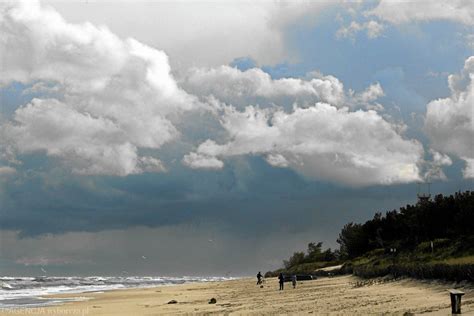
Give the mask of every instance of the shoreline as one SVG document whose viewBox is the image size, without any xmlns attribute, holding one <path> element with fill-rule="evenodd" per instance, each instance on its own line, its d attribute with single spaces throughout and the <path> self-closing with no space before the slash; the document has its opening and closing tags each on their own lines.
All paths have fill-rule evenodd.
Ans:
<svg viewBox="0 0 474 316">
<path fill-rule="evenodd" d="M 2 277 L 0 280 L 7 280 L 11 283 L 3 282 L 0 297 L 0 310 L 24 308 L 37 308 L 60 305 L 71 301 L 84 299 L 81 294 L 106 292 L 117 290 L 140 289 L 196 283 L 218 281 L 223 281 L 236 279 L 236 277 L 207 276 L 203 277 L 192 277 L 188 276 L 178 277 L 152 276 L 134 276 L 125 278 L 112 276 L 113 277 L 95 276 L 86 277 L 68 276 L 53 276 L 49 277 Z M 30 287 L 25 287 L 25 282 L 30 285 Z M 39 284 L 37 279 L 41 279 Z"/>
<path fill-rule="evenodd" d="M 253 278 L 245 278 L 233 280 L 190 283 L 142 288 L 118 289 L 101 292 L 77 293 L 43 296 L 47 298 L 71 298 L 81 296 L 84 300 L 43 307 L 0 309 L 0 315 L 145 315 L 168 314 L 221 314 L 225 313 L 250 314 L 273 314 L 277 313 L 296 314 L 378 314 L 382 313 L 401 314 L 408 313 L 428 315 L 450 315 L 450 299 L 447 289 L 452 288 L 454 284 L 441 281 L 423 281 L 411 279 L 403 279 L 384 282 L 380 279 L 374 279 L 370 282 L 366 282 L 354 276 L 348 275 L 300 282 L 294 290 L 290 283 L 286 283 L 283 291 L 278 291 L 278 281 L 274 278 L 268 278 L 261 289 Z M 466 315 L 474 315 L 474 293 L 472 285 L 464 286 L 466 294 L 462 300 L 462 312 Z M 216 304 L 208 304 L 210 298 L 216 298 Z M 167 304 L 175 299 L 177 304 Z"/>
</svg>

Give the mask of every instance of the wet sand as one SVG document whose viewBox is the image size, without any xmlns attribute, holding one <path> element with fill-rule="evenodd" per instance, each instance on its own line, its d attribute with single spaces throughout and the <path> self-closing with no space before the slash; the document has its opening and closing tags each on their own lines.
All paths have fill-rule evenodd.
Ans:
<svg viewBox="0 0 474 316">
<path fill-rule="evenodd" d="M 343 276 L 300 282 L 294 290 L 290 283 L 286 283 L 283 291 L 278 291 L 278 283 L 275 278 L 267 279 L 262 289 L 256 285 L 254 279 L 243 279 L 230 281 L 188 284 L 141 289 L 113 290 L 102 293 L 87 293 L 63 295 L 58 297 L 85 297 L 89 300 L 69 303 L 58 306 L 5 310 L 0 310 L 0 315 L 120 315 L 221 314 L 294 314 L 333 315 L 403 315 L 407 313 L 430 315 L 451 315 L 449 294 L 447 290 L 454 284 L 438 281 L 421 281 L 409 279 L 390 281 L 373 280 L 369 282 L 352 276 Z M 470 285 L 463 288 L 466 293 L 462 299 L 462 315 L 474 315 L 474 287 Z M 207 304 L 212 297 L 217 300 L 217 304 Z M 177 304 L 167 304 L 172 300 L 176 300 Z"/>
</svg>

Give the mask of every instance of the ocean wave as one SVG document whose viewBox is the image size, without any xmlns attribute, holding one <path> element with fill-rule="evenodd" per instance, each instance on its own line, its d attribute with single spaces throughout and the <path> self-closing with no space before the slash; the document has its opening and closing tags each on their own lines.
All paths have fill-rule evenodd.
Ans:
<svg viewBox="0 0 474 316">
<path fill-rule="evenodd" d="M 34 306 L 41 305 L 47 305 L 59 301 L 53 300 L 40 299 L 44 296 L 53 294 L 72 293 L 96 292 L 116 289 L 131 288 L 148 287 L 180 284 L 194 282 L 204 282 L 229 280 L 234 278 L 228 277 L 194 277 L 190 276 L 178 277 L 148 276 L 96 276 L 80 277 L 76 276 L 62 277 L 43 276 L 33 277 L 13 277 L 5 276 L 0 278 L 0 308 L 22 306 L 34 304 Z"/>
</svg>

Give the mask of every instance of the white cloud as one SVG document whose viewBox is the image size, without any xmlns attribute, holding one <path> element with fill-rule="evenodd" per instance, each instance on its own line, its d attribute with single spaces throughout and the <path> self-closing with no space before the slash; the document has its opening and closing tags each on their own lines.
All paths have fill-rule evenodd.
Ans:
<svg viewBox="0 0 474 316">
<path fill-rule="evenodd" d="M 379 37 L 382 33 L 384 29 L 384 26 L 376 21 L 368 21 L 370 22 L 366 22 L 364 25 L 367 31 L 367 36 L 372 39 L 375 38 Z"/>
<path fill-rule="evenodd" d="M 474 55 L 466 59 L 464 66 L 460 74 L 452 74 L 448 76 L 448 84 L 451 91 L 453 95 L 453 97 L 458 98 L 470 88 L 468 87 L 472 84 L 474 73 Z"/>
<path fill-rule="evenodd" d="M 453 163 L 451 159 L 447 154 L 443 154 L 431 149 L 430 153 L 432 156 L 432 160 L 424 162 L 427 169 L 424 174 L 423 178 L 428 181 L 439 179 L 443 180 L 447 179 L 442 168 L 445 166 L 449 166 Z"/>
<path fill-rule="evenodd" d="M 149 169 L 151 165 L 159 166 L 159 163 L 150 157 L 138 157 L 136 147 L 133 143 L 134 134 L 129 134 L 126 128 L 122 128 L 113 120 L 103 117 L 93 117 L 88 113 L 80 112 L 64 103 L 54 99 L 48 99 L 44 100 L 34 99 L 31 103 L 17 110 L 14 116 L 14 123 L 6 125 L 5 130 L 6 137 L 14 140 L 16 149 L 23 153 L 39 151 L 45 151 L 48 156 L 58 157 L 76 173 L 85 174 L 97 174 L 124 175 L 141 172 Z M 144 163 L 144 168 L 139 166 Z"/>
<path fill-rule="evenodd" d="M 470 56 L 465 62 L 464 67 L 460 74 L 456 75 L 450 75 L 448 79 L 451 94 L 448 98 L 444 98 L 431 101 L 427 106 L 427 110 L 424 129 L 430 140 L 432 148 L 445 153 L 452 154 L 462 159 L 466 162 L 466 167 L 464 171 L 464 176 L 468 178 L 474 177 L 474 168 L 473 164 L 474 160 L 474 123 L 473 119 L 474 113 L 474 56 Z"/>
<path fill-rule="evenodd" d="M 464 170 L 463 171 L 463 176 L 466 178 L 474 178 L 474 159 L 466 157 L 462 158 L 466 161 L 466 166 Z"/>
<path fill-rule="evenodd" d="M 97 174 L 124 175 L 149 171 L 163 171 L 164 167 L 158 158 L 139 156 L 138 148 L 156 149 L 177 137 L 179 133 L 172 122 L 180 113 L 195 107 L 195 99 L 179 88 L 171 73 L 167 54 L 132 39 L 121 40 L 105 27 L 97 27 L 89 23 L 69 24 L 53 9 L 41 6 L 36 2 L 21 2 L 14 4 L 3 4 L 1 8 L 0 31 L 0 59 L 2 63 L 2 75 L 0 85 L 7 85 L 15 81 L 33 85 L 32 89 L 53 88 L 57 98 L 37 99 L 16 110 L 13 121 L 5 123 L 2 130 L 6 136 L 9 149 L 13 148 L 21 153 L 41 151 L 58 158 L 75 172 L 85 174 Z"/>
<path fill-rule="evenodd" d="M 183 163 L 187 166 L 194 169 L 222 169 L 224 165 L 224 163 L 220 160 L 212 156 L 207 155 L 203 154 L 199 154 L 191 152 L 183 157 Z"/>
<path fill-rule="evenodd" d="M 258 68 L 254 68 L 243 71 L 237 68 L 228 66 L 221 66 L 216 68 L 193 68 L 179 81 L 183 88 L 189 92 L 201 97 L 208 103 L 210 96 L 224 103 L 243 108 L 250 104 L 265 107 L 283 106 L 288 109 L 295 104 L 302 106 L 310 106 L 317 102 L 324 102 L 338 107 L 349 106 L 354 109 L 361 108 L 381 111 L 385 108 L 376 101 L 385 95 L 382 86 L 377 82 L 372 84 L 363 91 L 357 93 L 350 88 L 346 93 L 343 83 L 335 77 L 330 75 L 324 75 L 316 71 L 310 72 L 303 78 L 287 78 L 273 79 L 269 74 Z"/>
<path fill-rule="evenodd" d="M 324 76 L 315 72 L 310 74 L 312 77 L 306 80 L 297 78 L 289 78 L 273 79 L 269 74 L 258 68 L 254 68 L 244 71 L 228 66 L 222 66 L 215 68 L 195 68 L 189 71 L 188 75 L 182 80 L 182 85 L 185 90 L 199 96 L 209 96 L 211 95 L 224 102 L 244 107 L 249 104 L 254 104 L 269 105 L 276 104 L 280 105 L 287 104 L 292 104 L 295 102 L 314 104 L 315 101 L 322 101 L 336 105 L 342 105 L 345 100 L 344 86 L 338 79 L 332 76 Z"/>
<path fill-rule="evenodd" d="M 395 24 L 399 24 L 419 21 L 442 20 L 447 20 L 468 25 L 474 25 L 474 6 L 471 0 L 460 0 L 442 1 L 434 0 L 412 1 L 403 1 L 381 0 L 375 8 L 366 13 L 368 15 L 373 15 L 385 21 Z"/>
<path fill-rule="evenodd" d="M 373 39 L 382 35 L 386 27 L 385 22 L 397 25 L 416 22 L 426 22 L 438 20 L 445 20 L 470 26 L 474 25 L 474 6 L 470 0 L 462 0 L 444 1 L 432 0 L 412 1 L 380 0 L 375 6 L 370 9 L 364 11 L 360 11 L 362 7 L 360 6 L 361 2 L 354 3 L 348 2 L 344 4 L 345 10 L 351 15 L 353 19 L 357 18 L 365 20 L 365 22 L 360 22 L 352 21 L 348 26 L 341 26 L 336 33 L 336 37 L 341 38 L 348 38 L 354 41 L 357 33 L 365 31 L 369 39 Z M 469 47 L 469 33 L 466 37 L 467 44 Z M 339 23 L 343 19 L 339 16 Z"/>
<path fill-rule="evenodd" d="M 433 156 L 433 160 L 436 164 L 441 165 L 451 165 L 452 163 L 452 161 L 450 157 L 448 156 L 432 150 L 430 151 Z"/>
<path fill-rule="evenodd" d="M 362 102 L 368 103 L 369 102 L 374 101 L 383 96 L 384 96 L 384 92 L 379 82 L 376 83 L 371 85 L 364 91 L 357 96 L 358 99 Z"/>
<path fill-rule="evenodd" d="M 121 1 L 112 3 L 108 1 L 71 2 L 51 0 L 46 2 L 51 4 L 69 20 L 76 21 L 88 20 L 98 25 L 107 25 L 116 33 L 124 37 L 133 37 L 143 42 L 162 49 L 169 54 L 174 69 L 185 69 L 191 66 L 216 66 L 229 63 L 237 57 L 250 56 L 260 64 L 273 64 L 297 58 L 286 47 L 285 31 L 289 26 L 300 23 L 314 23 L 321 11 L 338 3 L 326 1 L 181 1 L 174 2 L 162 1 Z"/>
<path fill-rule="evenodd" d="M 49 79 L 77 85 L 85 84 L 87 88 L 101 87 L 109 76 L 119 71 L 125 62 L 126 54 L 123 42 L 105 28 L 98 28 L 88 23 L 80 25 L 67 24 L 58 13 L 53 10 L 41 7 L 36 1 L 27 2 L 23 1 L 16 4 L 3 4 L 1 10 L 1 26 L 2 32 L 1 43 L 2 75 L 1 82 L 5 84 L 14 80 L 22 82 L 38 79 L 44 80 Z"/>
<path fill-rule="evenodd" d="M 267 154 L 266 160 L 269 164 L 275 167 L 288 167 L 289 165 L 289 164 L 287 160 L 283 155 L 279 154 L 269 154 L 268 156 Z"/>
<path fill-rule="evenodd" d="M 346 108 L 339 108 L 323 103 L 317 103 L 316 105 L 306 108 L 295 107 L 290 114 L 281 110 L 263 109 L 251 106 L 246 107 L 244 111 L 239 111 L 231 106 L 222 106 L 221 123 L 228 133 L 229 141 L 223 144 L 208 140 L 199 146 L 196 151 L 185 157 L 189 165 L 198 168 L 189 157 L 199 157 L 200 164 L 207 159 L 212 160 L 241 155 L 263 155 L 271 165 L 282 167 L 288 166 L 306 177 L 321 179 L 357 186 L 380 184 L 402 183 L 420 180 L 418 165 L 421 160 L 423 148 L 417 141 L 405 139 L 396 131 L 396 127 L 386 121 L 374 111 L 350 111 Z"/>
<path fill-rule="evenodd" d="M 359 93 L 356 93 L 350 89 L 349 94 L 352 97 L 349 100 L 353 107 L 361 107 L 370 110 L 382 111 L 384 108 L 380 103 L 374 102 L 379 98 L 384 96 L 385 94 L 381 85 L 377 81 L 377 83 L 372 84 L 363 91 Z"/>
<path fill-rule="evenodd" d="M 363 29 L 363 27 L 360 23 L 353 21 L 352 21 L 350 25 L 346 27 L 342 26 L 336 33 L 336 36 L 339 38 L 354 38 L 355 34 L 356 34 Z"/>
<path fill-rule="evenodd" d="M 384 28 L 383 24 L 372 20 L 361 24 L 357 22 L 353 21 L 346 27 L 342 26 L 336 33 L 337 38 L 347 38 L 354 39 L 357 33 L 365 30 L 368 38 L 373 39 L 379 37 L 383 32 Z"/>
</svg>

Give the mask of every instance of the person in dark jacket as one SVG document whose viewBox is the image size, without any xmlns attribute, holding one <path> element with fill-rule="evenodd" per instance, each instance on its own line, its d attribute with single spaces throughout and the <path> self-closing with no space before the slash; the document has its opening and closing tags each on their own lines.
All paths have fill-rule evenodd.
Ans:
<svg viewBox="0 0 474 316">
<path fill-rule="evenodd" d="M 262 282 L 262 275 L 260 271 L 259 271 L 257 275 L 257 285 L 261 284 Z"/>
<path fill-rule="evenodd" d="M 283 273 L 280 273 L 278 277 L 279 281 L 279 290 L 283 290 L 284 288 L 284 277 Z"/>
</svg>

